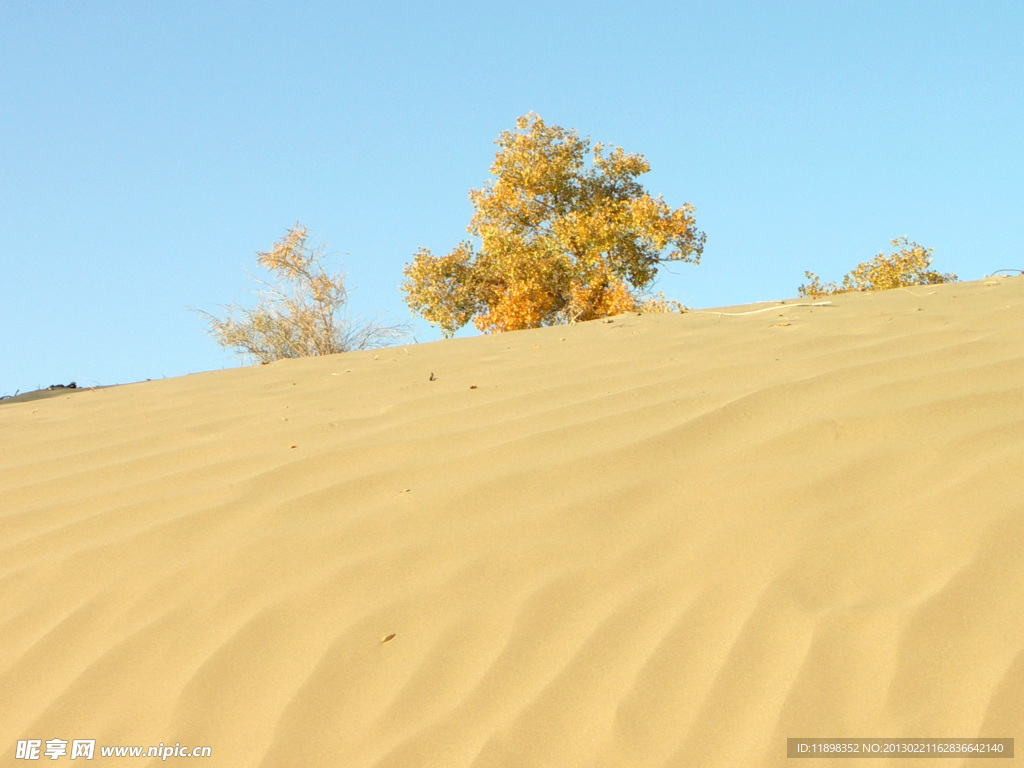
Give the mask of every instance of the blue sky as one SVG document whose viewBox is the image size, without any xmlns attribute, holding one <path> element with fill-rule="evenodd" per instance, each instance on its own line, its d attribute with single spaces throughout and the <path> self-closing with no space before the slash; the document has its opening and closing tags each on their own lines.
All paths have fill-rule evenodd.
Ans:
<svg viewBox="0 0 1024 768">
<path fill-rule="evenodd" d="M 0 396 L 56 383 L 114 384 L 235 366 L 241 361 L 217 345 L 188 305 L 212 311 L 229 302 L 250 303 L 255 256 L 300 221 L 337 256 L 329 264 L 348 274 L 353 314 L 410 319 L 398 288 L 403 268 L 420 245 L 442 254 L 467 236 L 470 190 L 486 181 L 498 134 L 525 112 L 648 157 L 653 169 L 642 181 L 671 205 L 692 202 L 708 241 L 701 266 L 670 265 L 656 287 L 693 308 L 793 297 L 808 268 L 834 280 L 902 235 L 934 248 L 934 266 L 975 280 L 999 268 L 1024 267 L 1024 3 L 754 2 L 229 3 L 57 2 L 6 0 L 0 6 L 0 265 L 2 269 Z M 421 343 L 441 337 L 431 326 L 416 321 L 413 334 Z"/>
</svg>

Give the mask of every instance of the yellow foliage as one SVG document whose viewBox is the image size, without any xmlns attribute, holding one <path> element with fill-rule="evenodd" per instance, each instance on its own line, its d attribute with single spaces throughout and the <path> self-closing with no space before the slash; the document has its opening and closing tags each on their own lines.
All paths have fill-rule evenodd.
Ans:
<svg viewBox="0 0 1024 768">
<path fill-rule="evenodd" d="M 686 307 L 677 301 L 666 297 L 663 292 L 659 292 L 656 296 L 652 296 L 643 301 L 639 308 L 640 312 L 646 314 L 658 314 L 681 313 L 688 311 Z"/>
<path fill-rule="evenodd" d="M 496 143 L 499 148 L 491 168 L 492 179 L 469 195 L 475 211 L 467 230 L 481 242 L 478 252 L 466 241 L 441 258 L 422 247 L 404 270 L 408 306 L 449 335 L 472 320 L 480 331 L 496 332 L 593 319 L 638 309 L 640 291 L 652 283 L 659 263 L 670 259 L 698 264 L 706 236 L 696 228 L 694 206 L 687 204 L 673 210 L 659 197 L 651 197 L 635 179 L 651 169 L 644 156 L 596 143 L 589 168 L 585 160 L 591 144 L 571 130 L 547 125 L 532 112 L 518 119 L 515 131 L 504 131 Z"/>
<path fill-rule="evenodd" d="M 330 354 L 379 346 L 388 341 L 399 339 L 405 333 L 405 327 L 353 322 L 341 315 L 348 298 L 343 275 L 326 273 L 320 263 L 325 249 L 306 247 L 307 229 L 297 223 L 270 251 L 258 253 L 257 264 L 276 274 L 279 282 L 260 294 L 256 309 L 243 309 L 235 305 L 228 306 L 229 317 L 221 318 L 199 311 L 208 320 L 210 334 L 223 346 L 252 357 L 262 364 L 279 359 Z M 241 320 L 230 317 L 231 312 L 241 312 Z M 293 284 L 290 292 L 285 289 L 284 283 Z"/>
<path fill-rule="evenodd" d="M 950 273 L 945 274 L 929 269 L 933 250 L 910 241 L 905 236 L 891 240 L 891 245 L 898 250 L 888 255 L 880 252 L 871 262 L 863 262 L 843 278 L 841 286 L 834 283 L 821 284 L 821 280 L 815 273 L 808 271 L 804 274 L 810 282 L 797 288 L 800 296 L 814 298 L 852 292 L 888 290 L 905 286 L 935 284 L 957 281 L 957 275 Z"/>
</svg>

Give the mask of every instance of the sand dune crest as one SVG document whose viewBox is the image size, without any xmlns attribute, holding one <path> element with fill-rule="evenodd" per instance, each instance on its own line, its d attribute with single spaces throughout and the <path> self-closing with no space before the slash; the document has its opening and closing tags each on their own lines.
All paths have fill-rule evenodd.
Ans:
<svg viewBox="0 0 1024 768">
<path fill-rule="evenodd" d="M 1014 278 L 834 297 L 829 306 L 794 301 L 671 316 L 623 316 L 604 322 L 294 361 L 0 404 L 0 756 L 12 764 L 19 740 L 92 739 L 99 745 L 210 745 L 209 766 L 784 766 L 787 737 L 1015 737 L 1024 707 L 1024 484 L 1024 279 Z"/>
</svg>

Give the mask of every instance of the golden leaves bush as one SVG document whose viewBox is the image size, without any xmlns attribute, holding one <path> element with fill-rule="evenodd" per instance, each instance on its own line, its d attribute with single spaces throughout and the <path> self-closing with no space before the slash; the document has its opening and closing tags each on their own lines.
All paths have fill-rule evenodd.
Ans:
<svg viewBox="0 0 1024 768">
<path fill-rule="evenodd" d="M 659 292 L 656 296 L 651 296 L 645 299 L 638 308 L 638 311 L 643 314 L 658 314 L 683 313 L 689 311 L 686 307 L 678 301 L 666 297 L 663 292 Z"/>
<path fill-rule="evenodd" d="M 800 286 L 798 290 L 801 297 L 817 298 L 823 296 L 854 292 L 887 290 L 905 286 L 935 284 L 954 282 L 959 278 L 953 273 L 940 273 L 930 268 L 933 250 L 908 240 L 906 236 L 891 240 L 892 247 L 898 250 L 888 255 L 880 252 L 871 262 L 862 262 L 853 270 L 844 276 L 841 284 L 831 283 L 823 284 L 818 275 L 809 271 L 804 273 L 810 282 Z"/>
<path fill-rule="evenodd" d="M 401 339 L 406 333 L 405 326 L 356 321 L 344 315 L 348 297 L 343 275 L 326 272 L 321 262 L 325 254 L 323 246 L 311 247 L 307 245 L 307 229 L 297 223 L 270 251 L 258 253 L 257 264 L 275 274 L 277 282 L 258 294 L 258 305 L 253 309 L 245 309 L 233 304 L 226 307 L 229 316 L 221 318 L 199 311 L 208 321 L 208 331 L 222 346 L 251 357 L 263 364 L 279 359 L 324 355 L 382 346 Z M 231 317 L 233 313 L 240 314 L 240 318 Z"/>
<path fill-rule="evenodd" d="M 547 125 L 533 112 L 518 119 L 515 131 L 504 131 L 496 143 L 499 149 L 490 170 L 493 178 L 469 195 L 475 211 L 467 231 L 481 241 L 478 252 L 468 240 L 439 258 L 421 247 L 405 270 L 403 288 L 409 308 L 450 335 L 471 321 L 485 333 L 588 320 L 638 309 L 643 303 L 641 291 L 653 282 L 659 263 L 670 260 L 699 263 L 706 236 L 696 228 L 694 207 L 689 203 L 673 210 L 659 197 L 650 196 L 635 179 L 651 169 L 644 156 L 596 143 L 589 167 L 585 160 L 591 144 L 572 130 Z"/>
</svg>

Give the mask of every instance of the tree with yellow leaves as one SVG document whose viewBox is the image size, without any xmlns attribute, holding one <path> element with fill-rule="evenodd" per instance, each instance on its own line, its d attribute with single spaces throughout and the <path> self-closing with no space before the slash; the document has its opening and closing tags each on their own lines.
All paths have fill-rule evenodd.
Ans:
<svg viewBox="0 0 1024 768">
<path fill-rule="evenodd" d="M 835 283 L 822 284 L 819 276 L 807 270 L 804 275 L 811 281 L 797 288 L 800 296 L 813 298 L 844 293 L 887 290 L 906 286 L 936 284 L 957 281 L 957 275 L 950 273 L 944 274 L 930 269 L 933 248 L 925 248 L 904 236 L 891 240 L 891 246 L 898 250 L 888 255 L 880 252 L 872 261 L 861 263 L 844 277 L 840 286 Z"/>
<path fill-rule="evenodd" d="M 307 246 L 307 229 L 297 223 L 270 251 L 257 253 L 258 264 L 276 275 L 278 281 L 260 294 L 256 309 L 243 309 L 235 305 L 228 305 L 229 316 L 221 318 L 199 311 L 208 321 L 210 334 L 223 346 L 252 357 L 264 364 L 278 359 L 323 355 L 376 347 L 401 338 L 405 332 L 405 326 L 387 326 L 374 322 L 358 322 L 344 316 L 348 295 L 343 275 L 327 273 L 321 263 L 325 253 L 323 246 Z M 241 320 L 231 317 L 234 312 L 241 312 Z"/>
<path fill-rule="evenodd" d="M 658 265 L 666 260 L 699 263 L 706 236 L 696 228 L 694 207 L 689 203 L 673 210 L 659 197 L 651 197 L 635 179 L 650 170 L 649 162 L 641 155 L 596 143 L 591 166 L 585 162 L 591 143 L 572 130 L 547 125 L 535 113 L 518 118 L 516 130 L 501 132 L 489 182 L 469 194 L 475 211 L 467 231 L 480 240 L 479 251 L 467 240 L 441 258 L 422 247 L 404 270 L 406 300 L 411 309 L 450 335 L 470 321 L 483 332 L 505 331 L 595 319 L 641 308 L 644 290 L 654 281 Z"/>
</svg>

